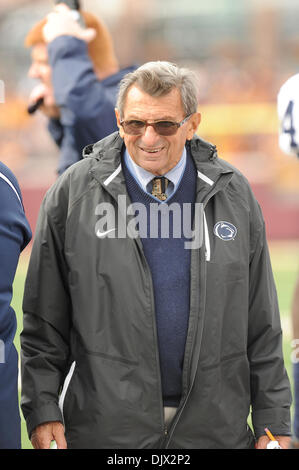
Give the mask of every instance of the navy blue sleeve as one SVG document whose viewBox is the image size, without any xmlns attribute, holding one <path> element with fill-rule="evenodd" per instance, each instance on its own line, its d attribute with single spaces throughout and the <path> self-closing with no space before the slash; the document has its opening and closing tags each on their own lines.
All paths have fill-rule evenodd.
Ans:
<svg viewBox="0 0 299 470">
<path fill-rule="evenodd" d="M 63 126 L 72 126 L 76 125 L 85 128 L 88 136 L 88 143 L 91 143 L 104 137 L 117 130 L 116 120 L 114 111 L 116 95 L 116 90 L 105 86 L 105 80 L 100 81 L 94 71 L 93 66 L 88 54 L 87 44 L 83 41 L 71 36 L 60 36 L 50 43 L 48 47 L 49 62 L 52 70 L 52 78 L 56 103 L 60 107 L 61 115 L 61 122 Z M 92 136 L 96 136 L 96 139 L 89 140 Z"/>
<path fill-rule="evenodd" d="M 20 253 L 29 242 L 31 238 L 31 231 L 27 220 L 25 216 L 19 187 L 14 175 L 0 162 L 0 257 L 1 261 L 0 266 L 0 335 L 1 345 L 4 346 L 4 363 L 9 362 L 10 353 L 13 342 L 16 329 L 16 321 L 15 314 L 10 305 L 12 297 L 12 286 L 17 266 Z"/>
<path fill-rule="evenodd" d="M 21 449 L 21 426 L 18 401 L 18 354 L 13 343 L 17 325 L 15 312 L 10 305 L 12 297 L 12 286 L 21 250 L 29 243 L 31 236 L 31 231 L 25 216 L 19 187 L 16 179 L 12 173 L 4 164 L 0 162 L 0 286 L 0 449 Z"/>
<path fill-rule="evenodd" d="M 117 130 L 117 124 L 114 110 L 118 84 L 124 73 L 118 73 L 102 81 L 99 80 L 94 71 L 92 63 L 89 57 L 86 42 L 70 36 L 59 36 L 48 45 L 48 54 L 51 67 L 53 87 L 54 87 L 55 100 L 60 109 L 61 116 L 59 121 L 61 128 L 53 121 L 49 123 L 49 131 L 61 150 L 57 173 L 62 174 L 67 168 L 81 159 L 84 147 L 103 138 Z"/>
</svg>

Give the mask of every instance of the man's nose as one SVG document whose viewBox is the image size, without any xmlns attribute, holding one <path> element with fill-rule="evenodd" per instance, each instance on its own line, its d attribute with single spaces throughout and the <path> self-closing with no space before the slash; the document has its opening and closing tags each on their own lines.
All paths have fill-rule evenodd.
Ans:
<svg viewBox="0 0 299 470">
<path fill-rule="evenodd" d="M 155 130 L 153 126 L 149 125 L 147 125 L 144 133 L 142 137 L 143 137 L 143 141 L 149 144 L 153 142 L 156 142 L 158 137 L 160 137 L 158 133 Z"/>
</svg>

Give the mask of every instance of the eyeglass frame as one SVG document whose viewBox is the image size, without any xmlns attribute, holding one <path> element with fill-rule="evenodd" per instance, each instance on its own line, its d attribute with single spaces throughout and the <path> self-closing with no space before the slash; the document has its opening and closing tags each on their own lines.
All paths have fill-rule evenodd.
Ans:
<svg viewBox="0 0 299 470">
<path fill-rule="evenodd" d="M 169 134 L 169 136 L 174 135 L 176 134 L 178 129 L 184 124 L 188 121 L 188 119 L 195 113 L 188 114 L 181 122 L 177 122 L 165 120 L 161 120 L 154 122 L 150 123 L 141 119 L 131 119 L 131 122 L 132 121 L 136 121 L 143 122 L 145 126 L 144 132 L 142 132 L 139 134 L 127 134 L 130 135 L 144 135 L 148 126 L 152 126 L 157 134 L 163 136 L 163 134 L 158 134 L 160 133 L 156 131 L 155 125 L 161 122 L 170 122 L 174 125 L 176 125 L 177 129 L 173 134 Z M 126 132 L 123 126 L 123 123 L 128 122 L 130 121 L 121 120 L 119 124 L 123 127 L 125 134 Z"/>
</svg>

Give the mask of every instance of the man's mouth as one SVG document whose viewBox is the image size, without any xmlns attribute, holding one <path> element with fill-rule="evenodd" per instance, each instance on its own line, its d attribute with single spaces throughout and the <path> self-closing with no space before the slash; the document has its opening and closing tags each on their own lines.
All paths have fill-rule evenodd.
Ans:
<svg viewBox="0 0 299 470">
<path fill-rule="evenodd" d="M 164 147 L 154 148 L 146 148 L 140 147 L 141 150 L 147 153 L 154 154 L 160 152 L 163 148 Z"/>
</svg>

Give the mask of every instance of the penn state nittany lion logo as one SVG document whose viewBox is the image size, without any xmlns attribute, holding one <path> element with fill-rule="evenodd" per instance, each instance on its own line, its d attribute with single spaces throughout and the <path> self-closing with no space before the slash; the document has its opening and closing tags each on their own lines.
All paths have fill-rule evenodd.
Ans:
<svg viewBox="0 0 299 470">
<path fill-rule="evenodd" d="M 236 236 L 237 232 L 237 228 L 232 224 L 228 222 L 224 221 L 220 221 L 215 224 L 214 229 L 214 234 L 221 239 L 225 241 L 235 240 L 234 239 Z"/>
</svg>

